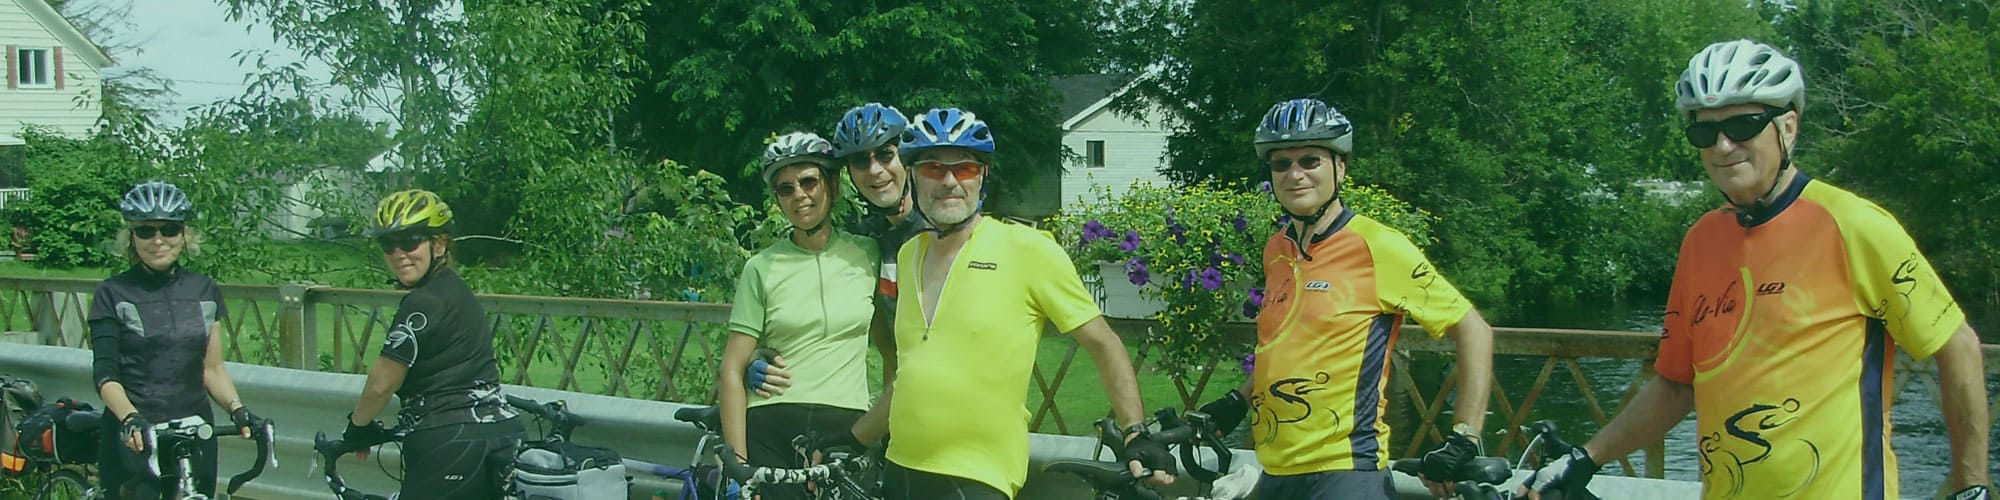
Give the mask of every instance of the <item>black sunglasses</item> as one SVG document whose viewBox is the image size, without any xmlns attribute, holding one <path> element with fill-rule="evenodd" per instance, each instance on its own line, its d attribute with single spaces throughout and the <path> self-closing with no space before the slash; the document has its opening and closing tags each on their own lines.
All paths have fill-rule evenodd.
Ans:
<svg viewBox="0 0 2000 500">
<path fill-rule="evenodd" d="M 169 238 L 177 237 L 183 234 L 185 228 L 183 224 L 175 223 L 155 225 L 139 225 L 131 226 L 130 230 L 132 235 L 138 239 L 150 239 L 156 236 L 163 236 Z"/>
<path fill-rule="evenodd" d="M 377 242 L 383 254 L 391 254 L 398 250 L 408 253 L 414 252 L 429 238 L 427 234 L 407 233 L 394 233 L 377 238 Z"/>
<path fill-rule="evenodd" d="M 804 177 L 797 179 L 796 183 L 782 183 L 775 186 L 774 191 L 779 198 L 787 198 L 791 197 L 796 193 L 802 190 L 809 193 L 817 189 L 821 182 L 821 178 L 816 177 Z"/>
<path fill-rule="evenodd" d="M 1707 148 L 1712 146 L 1718 141 L 1718 133 L 1727 137 L 1734 142 L 1744 142 L 1759 136 L 1775 118 L 1786 113 L 1786 109 L 1767 107 L 1765 112 L 1732 116 L 1719 121 L 1694 121 L 1685 128 L 1685 134 L 1689 143 L 1696 148 Z"/>
<path fill-rule="evenodd" d="M 1289 171 L 1294 164 L 1298 165 L 1301 169 L 1310 171 L 1319 167 L 1325 160 L 1325 158 L 1317 155 L 1306 155 L 1300 157 L 1295 160 L 1286 158 L 1274 158 L 1269 161 L 1269 167 L 1272 173 L 1280 173 Z"/>
<path fill-rule="evenodd" d="M 847 159 L 847 166 L 852 169 L 868 169 L 871 165 L 870 161 L 872 156 L 873 162 L 881 163 L 886 165 L 896 160 L 897 156 L 897 152 L 892 148 L 884 147 L 871 151 L 850 155 Z"/>
</svg>

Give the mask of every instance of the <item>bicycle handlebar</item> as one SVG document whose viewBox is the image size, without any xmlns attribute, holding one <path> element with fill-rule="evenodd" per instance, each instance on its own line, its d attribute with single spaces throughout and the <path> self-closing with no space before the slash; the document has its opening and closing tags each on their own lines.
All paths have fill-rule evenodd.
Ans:
<svg viewBox="0 0 2000 500">
<path fill-rule="evenodd" d="M 235 475 L 229 481 L 226 493 L 233 496 L 241 486 L 263 474 L 267 461 L 271 468 L 278 468 L 277 456 L 273 451 L 273 441 L 275 434 L 274 423 L 266 419 L 261 426 L 253 427 L 251 432 L 257 447 L 257 457 L 249 469 L 243 473 Z"/>
<path fill-rule="evenodd" d="M 392 433 L 391 437 L 380 442 L 370 443 L 351 443 L 338 439 L 329 438 L 325 432 L 317 432 L 314 439 L 314 450 L 324 464 L 324 474 L 330 488 L 341 500 L 388 500 L 387 497 L 365 493 L 349 487 L 337 472 L 337 459 L 342 456 L 401 438 L 401 432 Z"/>
<path fill-rule="evenodd" d="M 561 441 L 568 441 L 576 428 L 585 425 L 585 420 L 567 410 L 565 401 L 559 400 L 543 403 L 530 399 L 512 395 L 506 395 L 505 400 L 511 406 L 536 416 L 551 424 L 551 428 L 547 439 Z"/>
<path fill-rule="evenodd" d="M 741 462 L 732 448 L 726 443 L 716 444 L 716 453 L 721 463 L 721 470 L 725 476 L 750 488 L 760 485 L 785 484 L 803 484 L 807 482 L 828 479 L 845 473 L 864 459 L 860 456 L 837 456 L 822 464 L 796 469 L 762 466 L 750 466 Z"/>
<path fill-rule="evenodd" d="M 158 478 L 162 472 L 159 467 L 157 457 L 158 445 L 160 434 L 165 433 L 168 437 L 185 440 L 203 440 L 213 438 L 213 428 L 202 417 L 195 415 L 158 423 L 142 429 L 142 438 L 144 442 L 144 449 L 141 454 L 152 476 Z"/>
</svg>

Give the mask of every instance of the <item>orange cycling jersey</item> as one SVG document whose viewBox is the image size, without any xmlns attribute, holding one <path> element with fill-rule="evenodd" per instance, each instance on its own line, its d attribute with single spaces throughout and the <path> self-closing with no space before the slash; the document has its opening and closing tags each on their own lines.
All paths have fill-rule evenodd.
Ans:
<svg viewBox="0 0 2000 500">
<path fill-rule="evenodd" d="M 1964 322 L 1963 314 L 1903 228 L 1883 208 L 1848 192 L 1799 173 L 1763 217 L 1739 220 L 1732 209 L 1712 210 L 1692 227 L 1683 242 L 1669 298 L 1656 370 L 1662 377 L 1694 387 L 1700 465 L 1705 498 L 1898 498 L 1895 456 L 1889 448 L 1894 349 L 1899 346 L 1921 360 L 1938 350 Z"/>
</svg>

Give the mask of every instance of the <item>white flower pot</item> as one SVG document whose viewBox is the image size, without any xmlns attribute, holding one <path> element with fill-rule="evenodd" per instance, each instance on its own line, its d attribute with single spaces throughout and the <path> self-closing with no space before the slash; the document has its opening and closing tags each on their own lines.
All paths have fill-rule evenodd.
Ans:
<svg viewBox="0 0 2000 500">
<path fill-rule="evenodd" d="M 1140 292 L 1141 287 L 1132 284 L 1122 262 L 1098 262 L 1100 278 L 1100 304 L 1104 315 L 1108 317 L 1130 319 L 1153 319 L 1155 313 L 1165 308 L 1165 304 L 1154 298 L 1143 297 Z M 1154 275 L 1155 280 L 1160 278 Z"/>
</svg>

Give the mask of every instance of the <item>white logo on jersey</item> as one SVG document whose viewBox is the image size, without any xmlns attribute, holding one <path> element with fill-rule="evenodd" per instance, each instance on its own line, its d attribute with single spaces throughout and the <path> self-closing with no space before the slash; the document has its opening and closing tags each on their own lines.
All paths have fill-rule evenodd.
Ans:
<svg viewBox="0 0 2000 500">
<path fill-rule="evenodd" d="M 1315 280 L 1313 281 L 1308 281 L 1305 285 L 1305 290 L 1318 291 L 1330 290 L 1330 282 Z"/>
</svg>

